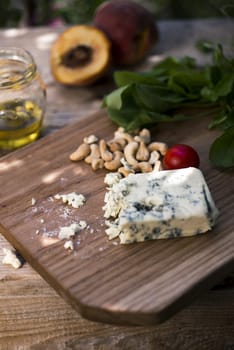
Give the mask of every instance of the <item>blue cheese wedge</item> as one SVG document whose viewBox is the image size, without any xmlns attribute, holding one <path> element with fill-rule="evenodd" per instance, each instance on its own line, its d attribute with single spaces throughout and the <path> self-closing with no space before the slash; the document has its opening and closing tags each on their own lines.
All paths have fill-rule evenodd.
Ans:
<svg viewBox="0 0 234 350">
<path fill-rule="evenodd" d="M 177 237 L 187 237 L 203 233 L 211 229 L 215 224 L 218 212 L 208 187 L 201 171 L 198 169 L 190 167 L 184 169 L 155 172 L 140 174 L 132 174 L 109 187 L 105 197 L 104 216 L 107 220 L 108 228 L 106 232 L 110 239 L 118 237 L 123 244 L 156 239 L 161 239 Z"/>
</svg>

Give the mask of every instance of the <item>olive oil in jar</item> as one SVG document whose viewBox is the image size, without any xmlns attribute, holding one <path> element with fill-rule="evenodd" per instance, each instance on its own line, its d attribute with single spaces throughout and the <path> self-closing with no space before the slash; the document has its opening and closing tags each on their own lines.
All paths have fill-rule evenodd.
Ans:
<svg viewBox="0 0 234 350">
<path fill-rule="evenodd" d="M 21 100 L 20 99 L 13 101 L 7 101 L 0 104 L 0 148 L 5 149 L 11 149 L 18 148 L 24 145 L 34 141 L 38 138 L 41 128 L 43 113 L 42 109 L 33 101 L 27 100 Z"/>
<path fill-rule="evenodd" d="M 40 134 L 45 108 L 45 87 L 40 77 L 33 59 L 31 55 L 25 50 L 17 48 L 0 48 L 0 148 L 9 150 L 21 147 L 36 140 Z"/>
</svg>

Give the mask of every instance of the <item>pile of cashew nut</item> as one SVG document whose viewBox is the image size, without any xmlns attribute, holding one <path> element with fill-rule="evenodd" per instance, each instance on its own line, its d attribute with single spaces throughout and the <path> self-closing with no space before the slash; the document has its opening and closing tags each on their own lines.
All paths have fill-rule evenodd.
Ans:
<svg viewBox="0 0 234 350">
<path fill-rule="evenodd" d="M 104 168 L 110 171 L 117 171 L 125 177 L 131 173 L 158 171 L 162 170 L 162 164 L 161 160 L 167 150 L 167 146 L 165 143 L 152 141 L 150 131 L 147 129 L 143 129 L 137 133 L 133 134 L 127 133 L 121 126 L 114 132 L 114 137 L 110 140 L 99 139 L 96 135 L 91 135 L 84 138 L 82 143 L 74 152 L 70 154 L 70 161 L 78 161 L 83 160 L 90 165 L 94 171 L 98 169 Z"/>
</svg>

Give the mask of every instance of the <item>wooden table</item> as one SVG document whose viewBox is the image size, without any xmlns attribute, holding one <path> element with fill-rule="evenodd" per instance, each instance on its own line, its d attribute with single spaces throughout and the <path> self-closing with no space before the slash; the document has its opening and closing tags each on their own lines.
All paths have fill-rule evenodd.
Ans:
<svg viewBox="0 0 234 350">
<path fill-rule="evenodd" d="M 0 350 L 32 349 L 37 350 L 69 349 L 78 350 L 92 349 L 99 350 L 112 349 L 147 350 L 154 349 L 161 350 L 184 349 L 197 350 L 201 349 L 228 350 L 234 350 L 234 275 L 229 276 L 218 285 L 205 293 L 191 305 L 161 325 L 153 327 L 121 327 L 91 322 L 80 317 L 26 262 L 21 269 L 15 271 L 12 267 L 0 264 Z M 50 73 L 49 60 L 49 50 L 51 43 L 63 28 L 57 29 L 46 28 L 30 29 L 18 29 L 0 30 L 1 46 L 19 46 L 28 49 L 34 57 L 47 87 L 48 104 L 42 137 L 64 126 L 81 119 L 100 108 L 103 95 L 113 89 L 113 82 L 109 79 L 102 80 L 92 87 L 86 88 L 66 88 L 55 82 Z M 233 55 L 233 46 L 234 20 L 221 20 L 165 21 L 159 23 L 161 35 L 160 41 L 146 61 L 140 65 L 139 69 L 147 68 L 163 56 L 172 55 L 180 56 L 189 55 L 196 57 L 201 64 L 211 58 L 198 52 L 195 46 L 196 41 L 200 39 L 208 39 L 222 43 L 226 52 Z M 0 260 L 3 256 L 2 247 L 9 247 L 8 242 L 0 235 Z M 5 153 L 0 150 L 0 156 Z"/>
</svg>

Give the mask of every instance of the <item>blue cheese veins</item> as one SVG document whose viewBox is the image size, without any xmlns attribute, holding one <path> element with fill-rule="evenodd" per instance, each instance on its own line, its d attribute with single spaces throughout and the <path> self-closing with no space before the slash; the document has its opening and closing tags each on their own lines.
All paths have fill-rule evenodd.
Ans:
<svg viewBox="0 0 234 350">
<path fill-rule="evenodd" d="M 211 229 L 215 224 L 218 212 L 206 182 L 200 170 L 191 167 L 183 169 L 155 172 L 140 174 L 132 174 L 109 187 L 105 196 L 104 215 L 108 228 L 106 232 L 110 239 L 118 237 L 123 244 L 156 239 L 191 236 L 203 233 Z"/>
</svg>

